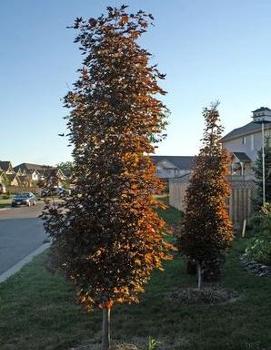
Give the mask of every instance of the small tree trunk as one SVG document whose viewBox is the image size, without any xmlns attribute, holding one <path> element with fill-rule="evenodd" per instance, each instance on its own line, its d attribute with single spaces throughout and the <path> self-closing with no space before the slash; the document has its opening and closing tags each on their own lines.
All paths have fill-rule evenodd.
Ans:
<svg viewBox="0 0 271 350">
<path fill-rule="evenodd" d="M 103 309 L 103 316 L 102 335 L 102 350 L 109 350 L 110 348 L 110 314 L 111 310 L 110 308 L 107 308 Z"/>
<path fill-rule="evenodd" d="M 197 273 L 197 265 L 194 261 L 190 260 L 187 261 L 186 270 L 187 274 L 192 275 L 196 275 Z"/>
<path fill-rule="evenodd" d="M 202 281 L 202 275 L 201 266 L 199 262 L 197 264 L 197 274 L 198 282 L 197 280 L 198 284 L 197 282 L 198 285 L 198 289 L 201 289 Z"/>
</svg>

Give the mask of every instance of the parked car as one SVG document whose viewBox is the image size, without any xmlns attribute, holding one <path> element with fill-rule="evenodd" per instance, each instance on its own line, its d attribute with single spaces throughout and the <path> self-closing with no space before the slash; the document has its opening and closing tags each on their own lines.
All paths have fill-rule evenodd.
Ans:
<svg viewBox="0 0 271 350">
<path fill-rule="evenodd" d="M 37 203 L 37 199 L 35 195 L 31 192 L 25 192 L 27 193 L 22 193 L 15 195 L 15 196 L 12 200 L 12 207 L 14 207 L 20 205 L 25 205 L 30 207 L 32 205 L 36 205 Z"/>
<path fill-rule="evenodd" d="M 60 187 L 58 191 L 59 195 L 70 195 L 71 194 L 71 190 L 69 189 L 61 188 Z"/>
<path fill-rule="evenodd" d="M 59 196 L 60 197 L 65 195 L 69 195 L 71 194 L 71 190 L 62 188 L 63 187 L 54 187 L 56 188 L 43 189 L 41 192 L 41 197 Z"/>
</svg>

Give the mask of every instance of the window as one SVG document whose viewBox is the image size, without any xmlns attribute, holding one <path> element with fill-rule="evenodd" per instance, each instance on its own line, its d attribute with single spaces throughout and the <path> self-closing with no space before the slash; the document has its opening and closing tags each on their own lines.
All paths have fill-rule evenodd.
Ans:
<svg viewBox="0 0 271 350">
<path fill-rule="evenodd" d="M 161 174 L 162 173 L 162 169 L 161 166 L 158 165 L 156 169 L 157 169 L 157 174 Z"/>
<path fill-rule="evenodd" d="M 246 144 L 246 140 L 247 142 L 246 137 L 245 135 L 243 138 L 242 136 L 242 144 Z"/>
</svg>

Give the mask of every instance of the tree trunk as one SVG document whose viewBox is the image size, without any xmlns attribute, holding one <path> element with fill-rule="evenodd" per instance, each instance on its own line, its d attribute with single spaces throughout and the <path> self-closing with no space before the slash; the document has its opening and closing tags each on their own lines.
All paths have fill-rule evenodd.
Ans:
<svg viewBox="0 0 271 350">
<path fill-rule="evenodd" d="M 190 260 L 187 261 L 186 270 L 187 274 L 192 275 L 196 275 L 197 273 L 197 265 L 194 261 Z"/>
<path fill-rule="evenodd" d="M 111 309 L 110 308 L 107 308 L 103 309 L 103 315 L 102 334 L 102 350 L 109 350 L 110 348 L 110 313 Z"/>
<path fill-rule="evenodd" d="M 198 282 L 197 280 L 198 284 L 197 282 L 198 286 L 198 289 L 201 289 L 202 281 L 202 274 L 201 267 L 200 263 L 197 263 L 197 272 Z"/>
</svg>

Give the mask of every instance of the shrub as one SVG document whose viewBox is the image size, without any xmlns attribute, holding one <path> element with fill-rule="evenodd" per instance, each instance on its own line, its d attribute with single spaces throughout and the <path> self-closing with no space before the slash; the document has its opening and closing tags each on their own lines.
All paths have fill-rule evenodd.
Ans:
<svg viewBox="0 0 271 350">
<path fill-rule="evenodd" d="M 246 255 L 249 260 L 253 260 L 259 263 L 261 263 L 267 265 L 271 265 L 271 237 L 257 237 L 250 239 L 250 240 L 245 252 Z"/>
<path fill-rule="evenodd" d="M 10 197 L 11 196 L 7 194 L 3 194 L 5 195 L 2 195 L 2 199 L 9 199 Z"/>
<path fill-rule="evenodd" d="M 259 236 L 265 236 L 269 237 L 271 230 L 271 205 L 270 203 L 266 203 L 257 213 L 255 213 L 253 217 L 249 220 L 248 227 L 248 235 L 252 237 Z"/>
<path fill-rule="evenodd" d="M 147 350 L 156 350 L 158 346 L 158 342 L 154 339 L 155 338 L 149 337 Z"/>
</svg>

